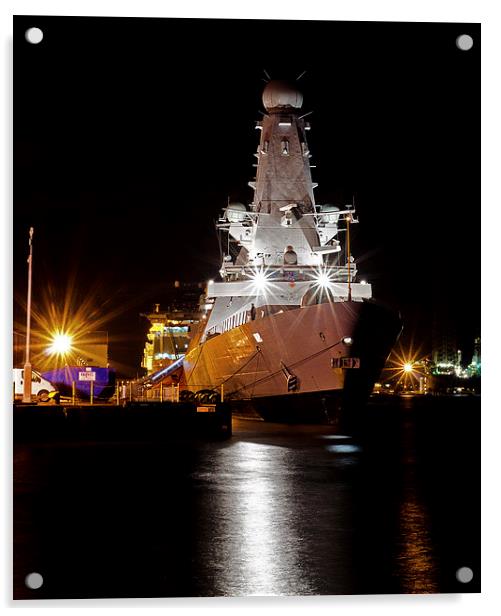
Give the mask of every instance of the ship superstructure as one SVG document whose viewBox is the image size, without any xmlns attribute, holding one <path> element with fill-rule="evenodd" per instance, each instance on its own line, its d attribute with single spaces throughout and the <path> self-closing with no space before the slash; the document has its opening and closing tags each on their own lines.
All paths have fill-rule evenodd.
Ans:
<svg viewBox="0 0 501 616">
<path fill-rule="evenodd" d="M 209 281 L 206 292 L 206 324 L 188 350 L 183 364 L 188 389 L 194 391 L 224 387 L 226 399 L 249 402 L 264 416 L 289 418 L 294 407 L 298 416 L 315 414 L 304 407 L 308 399 L 322 399 L 322 414 L 327 407 L 325 400 L 335 394 L 337 408 L 354 374 L 364 392 L 369 391 L 387 356 L 400 328 L 397 317 L 372 303 L 372 285 L 357 281 L 357 267 L 350 250 L 350 227 L 358 222 L 354 206 L 316 205 L 311 174 L 310 153 L 306 135 L 310 127 L 301 114 L 302 94 L 285 82 L 272 81 L 264 88 L 263 101 L 266 112 L 256 126 L 260 133 L 256 178 L 249 183 L 254 191 L 253 201 L 248 207 L 241 203 L 228 203 L 218 224 L 223 240 L 224 252 L 219 281 Z"/>
</svg>

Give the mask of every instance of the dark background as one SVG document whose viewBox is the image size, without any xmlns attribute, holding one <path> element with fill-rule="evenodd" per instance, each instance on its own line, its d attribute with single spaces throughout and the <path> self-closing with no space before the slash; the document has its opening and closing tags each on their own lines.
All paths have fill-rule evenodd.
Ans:
<svg viewBox="0 0 501 616">
<path fill-rule="evenodd" d="M 14 326 L 22 332 L 25 318 L 27 236 L 29 225 L 35 226 L 33 294 L 34 308 L 43 312 L 45 304 L 62 302 L 74 280 L 71 302 L 76 306 L 88 299 L 107 319 L 112 362 L 124 376 L 137 374 L 148 323 L 138 315 L 167 298 L 173 280 L 203 281 L 217 276 L 220 260 L 213 222 L 229 199 L 250 202 L 258 133 L 254 127 L 262 109 L 263 68 L 274 78 L 294 78 L 306 70 L 299 84 L 304 93 L 304 112 L 312 110 L 309 138 L 318 203 L 348 204 L 354 196 L 361 224 L 354 228 L 353 249 L 361 276 L 372 283 L 375 297 L 394 304 L 404 314 L 404 343 L 430 351 L 433 322 L 455 334 L 466 361 L 471 357 L 473 340 L 480 332 L 480 25 L 222 20 L 35 17 L 14 18 Z M 23 32 L 32 25 L 42 28 L 45 37 L 39 45 L 27 44 Z M 456 37 L 465 32 L 474 38 L 474 48 L 464 53 L 455 46 Z"/>
</svg>

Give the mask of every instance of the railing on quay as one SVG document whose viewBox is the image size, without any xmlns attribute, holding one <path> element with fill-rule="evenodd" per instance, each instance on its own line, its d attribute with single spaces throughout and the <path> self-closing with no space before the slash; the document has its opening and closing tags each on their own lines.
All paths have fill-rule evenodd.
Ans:
<svg viewBox="0 0 501 616">
<path fill-rule="evenodd" d="M 206 402 L 224 402 L 225 396 L 225 384 L 215 387 L 208 385 L 189 384 L 189 388 L 174 383 L 167 385 L 161 383 L 157 386 L 148 388 L 140 382 L 134 381 L 121 381 L 116 383 L 113 395 L 104 400 L 95 395 L 94 381 L 90 381 L 90 390 L 88 396 L 79 395 L 76 381 L 71 382 L 71 394 L 63 395 L 58 391 L 50 392 L 48 399 L 41 401 L 76 406 L 114 405 L 118 406 L 138 402 L 172 402 L 176 403 L 189 401 Z M 14 402 L 16 401 L 15 390 L 14 391 Z"/>
<path fill-rule="evenodd" d="M 225 392 L 223 384 L 216 388 L 206 385 L 189 384 L 189 389 L 177 384 L 165 385 L 161 382 L 158 387 L 152 388 L 148 388 L 140 383 L 129 382 L 127 385 L 117 385 L 113 401 L 117 405 L 121 405 L 135 401 L 140 402 L 172 402 L 176 403 L 190 401 L 190 400 L 205 401 L 224 402 Z"/>
</svg>

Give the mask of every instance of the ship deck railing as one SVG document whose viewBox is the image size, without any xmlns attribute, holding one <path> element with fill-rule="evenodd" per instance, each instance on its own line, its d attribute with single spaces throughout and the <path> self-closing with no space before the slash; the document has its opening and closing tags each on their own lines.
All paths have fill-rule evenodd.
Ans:
<svg viewBox="0 0 501 616">
<path fill-rule="evenodd" d="M 319 272 L 324 272 L 334 280 L 338 277 L 343 278 L 348 277 L 348 265 L 324 265 L 320 266 L 279 264 L 271 265 L 245 265 L 223 264 L 221 270 L 221 274 L 231 275 L 232 274 L 241 274 L 251 278 L 256 275 L 256 272 L 263 271 L 268 277 L 274 277 L 274 274 L 280 273 L 285 276 L 289 273 L 298 273 L 308 279 L 314 279 L 318 276 Z M 355 263 L 350 263 L 350 272 L 352 277 L 355 276 L 357 271 Z"/>
</svg>

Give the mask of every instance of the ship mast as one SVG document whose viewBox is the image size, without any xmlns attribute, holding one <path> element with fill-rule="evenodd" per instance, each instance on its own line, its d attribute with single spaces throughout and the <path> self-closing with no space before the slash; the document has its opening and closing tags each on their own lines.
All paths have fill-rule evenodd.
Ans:
<svg viewBox="0 0 501 616">
<path fill-rule="evenodd" d="M 207 324 L 207 331 L 213 333 L 227 330 L 242 322 L 251 306 L 265 306 L 265 311 L 280 309 L 285 305 L 305 305 L 312 302 L 327 301 L 357 301 L 370 296 L 370 287 L 366 285 L 362 288 L 356 283 L 357 267 L 351 256 L 351 224 L 357 223 L 354 202 L 341 208 L 333 204 L 316 205 L 314 191 L 317 185 L 312 179 L 311 156 L 306 136 L 310 126 L 304 119 L 309 113 L 302 113 L 303 96 L 294 85 L 279 81 L 270 81 L 265 87 L 262 100 L 265 111 L 255 127 L 261 132 L 256 155 L 256 176 L 249 184 L 254 193 L 250 207 L 238 202 L 228 202 L 217 224 L 218 229 L 228 233 L 228 248 L 222 259 L 220 274 L 224 282 L 210 284 L 207 293 L 210 298 L 227 297 L 226 303 L 216 301 Z M 341 252 L 341 243 L 337 238 L 339 232 L 346 232 L 345 244 L 346 262 L 342 264 L 331 256 Z"/>
<path fill-rule="evenodd" d="M 350 237 L 350 229 L 351 213 L 346 216 L 346 240 L 347 262 L 347 273 L 348 295 L 348 301 L 351 301 L 352 297 L 351 296 L 351 260 Z"/>
</svg>

